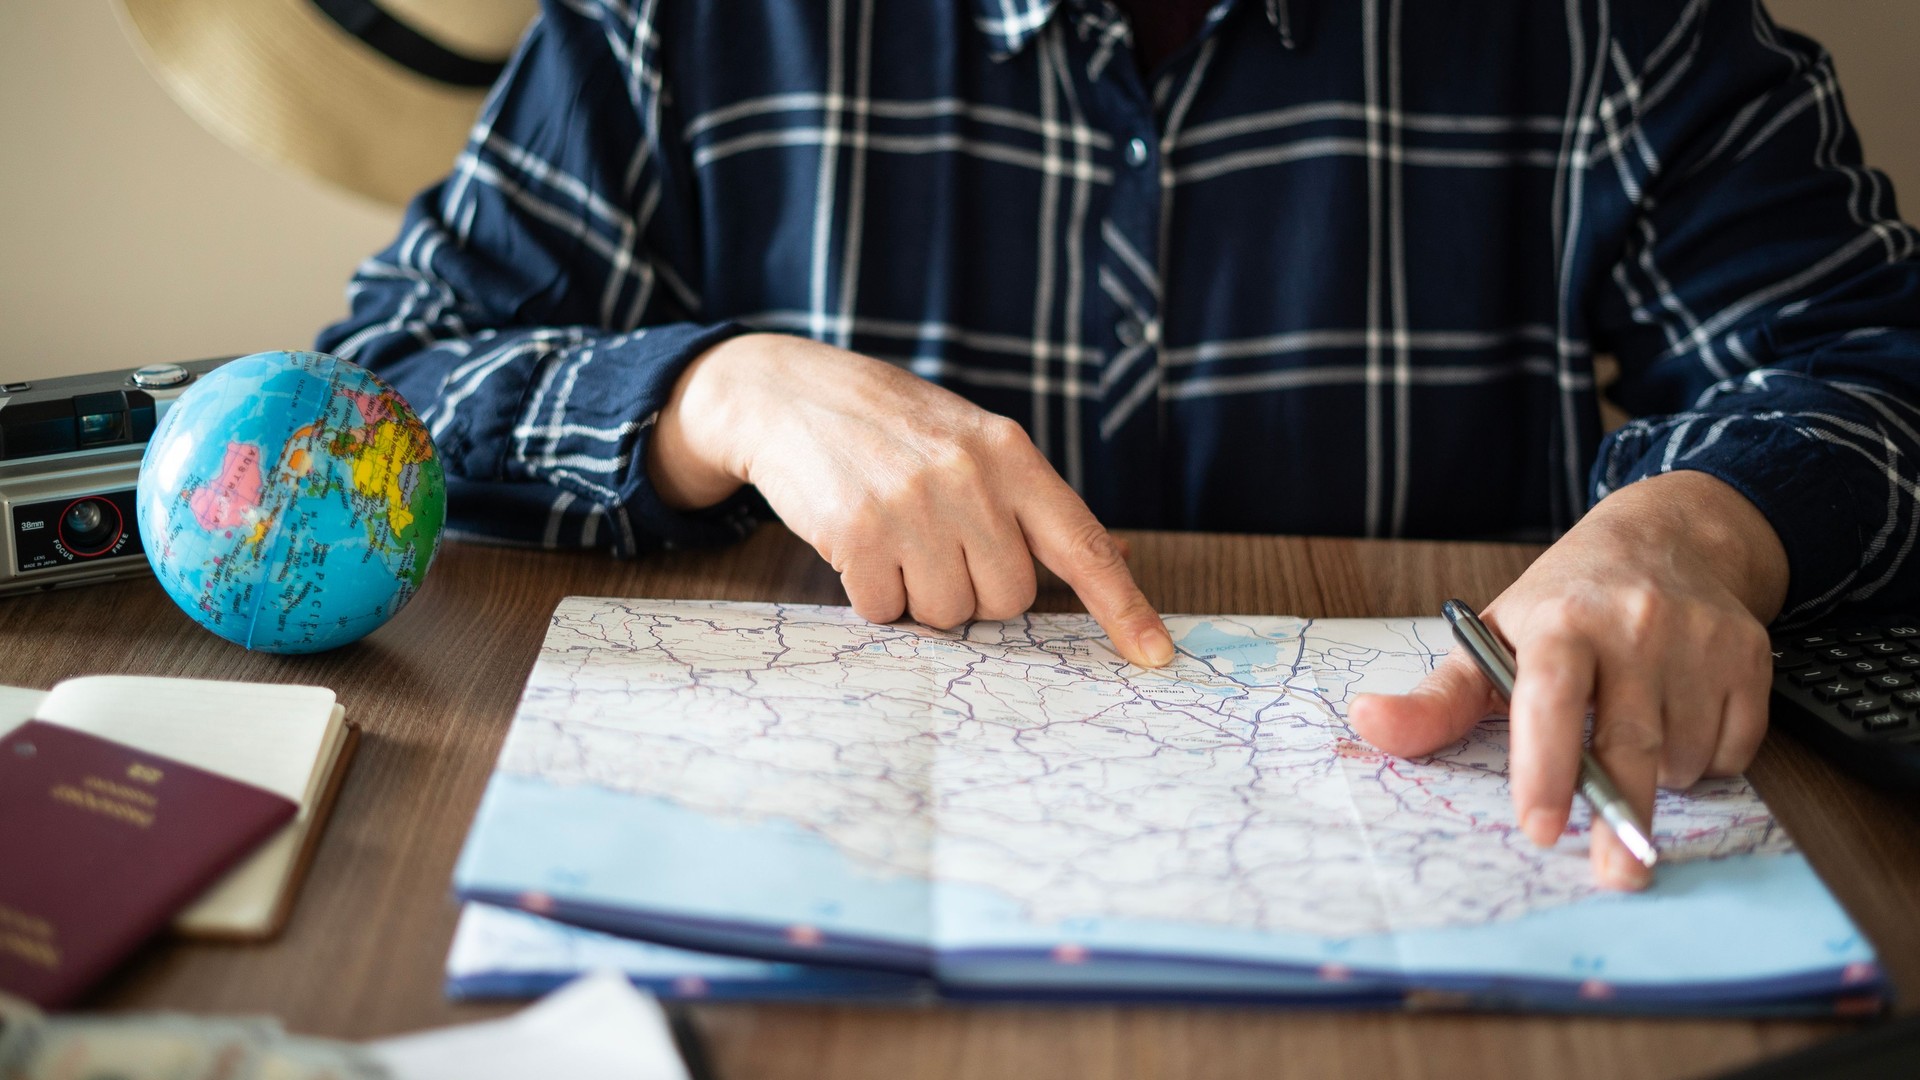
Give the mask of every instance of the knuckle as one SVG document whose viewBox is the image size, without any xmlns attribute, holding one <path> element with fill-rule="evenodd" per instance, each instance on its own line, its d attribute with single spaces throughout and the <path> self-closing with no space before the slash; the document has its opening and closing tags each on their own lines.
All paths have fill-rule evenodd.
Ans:
<svg viewBox="0 0 1920 1080">
<path fill-rule="evenodd" d="M 822 556 L 836 572 L 846 575 L 871 559 L 883 547 L 882 538 L 885 534 L 882 515 L 871 509 L 856 508 L 827 530 L 818 548 Z"/>
<path fill-rule="evenodd" d="M 900 618 L 904 610 L 904 600 L 898 592 L 876 587 L 853 574 L 842 572 L 842 583 L 854 612 L 861 618 L 873 623 L 890 623 Z"/>
<path fill-rule="evenodd" d="M 982 597 L 975 616 L 982 619 L 997 621 L 1013 618 L 1028 610 L 1032 606 L 1037 594 L 1037 584 L 1030 571 L 1022 581 L 1008 584 L 1003 583 L 989 598 Z"/>
<path fill-rule="evenodd" d="M 972 604 L 956 600 L 944 599 L 924 602 L 916 599 L 910 602 L 910 606 L 915 620 L 928 626 L 944 630 L 952 629 L 969 620 L 973 613 Z"/>
<path fill-rule="evenodd" d="M 902 520 L 910 520 L 918 511 L 925 484 L 925 475 L 901 469 L 875 478 L 868 489 L 848 511 L 850 516 L 860 521 L 864 529 L 871 532 L 886 530 Z"/>
<path fill-rule="evenodd" d="M 1022 425 L 1007 417 L 991 413 L 982 423 L 981 436 L 984 445 L 996 451 L 1011 451 L 1032 448 L 1031 439 Z"/>
<path fill-rule="evenodd" d="M 1663 729 L 1659 723 L 1635 716 L 1612 718 L 1596 726 L 1593 741 L 1595 751 L 1601 753 L 1619 752 L 1641 756 L 1655 756 L 1661 753 L 1665 741 Z"/>
<path fill-rule="evenodd" d="M 1657 772 L 1657 782 L 1660 787 L 1678 790 L 1690 787 L 1704 776 L 1712 762 L 1712 747 L 1691 747 L 1683 749 L 1670 745 L 1665 752 Z"/>
<path fill-rule="evenodd" d="M 1023 605 L 1004 600 L 989 602 L 983 602 L 974 613 L 977 619 L 988 621 L 1002 621 L 1014 618 L 1023 613 L 1029 605 Z"/>
<path fill-rule="evenodd" d="M 1118 546 L 1109 532 L 1095 520 L 1090 518 L 1083 523 L 1072 527 L 1065 539 L 1067 555 L 1072 562 L 1090 570 L 1102 571 L 1125 566 Z"/>
<path fill-rule="evenodd" d="M 1632 644 L 1643 644 L 1657 632 L 1669 615 L 1670 602 L 1661 591 L 1643 583 L 1632 583 L 1619 588 L 1616 598 L 1617 617 L 1621 628 Z"/>
<path fill-rule="evenodd" d="M 893 515 L 888 506 L 877 496 L 868 496 L 852 504 L 846 511 L 836 532 L 842 542 L 857 549 L 869 548 L 876 539 L 884 534 Z"/>
<path fill-rule="evenodd" d="M 855 613 L 861 618 L 874 623 L 885 624 L 898 620 L 904 612 L 904 605 L 898 600 L 880 600 L 870 597 L 856 597 L 850 596 L 849 599 Z"/>
<path fill-rule="evenodd" d="M 1766 734 L 1767 720 L 1764 712 L 1756 710 L 1742 710 L 1727 716 L 1725 727 L 1706 770 L 1706 775 L 1718 777 L 1733 776 L 1743 772 L 1755 759 Z"/>
<path fill-rule="evenodd" d="M 1751 761 L 1751 754 L 1743 760 L 1732 754 L 1716 755 L 1700 778 L 1729 778 L 1739 775 Z"/>
<path fill-rule="evenodd" d="M 1757 755 L 1761 742 L 1761 738 L 1757 735 L 1747 738 L 1739 739 L 1721 747 L 1715 754 L 1703 775 L 1715 777 L 1730 777 L 1739 775 L 1751 765 Z"/>
<path fill-rule="evenodd" d="M 984 470 L 977 456 L 968 447 L 954 442 L 940 449 L 929 461 L 928 468 L 941 482 L 969 487 L 980 485 L 984 480 Z M 919 490 L 919 485 L 914 485 L 914 490 Z"/>
<path fill-rule="evenodd" d="M 1554 597 L 1540 602 L 1530 614 L 1527 620 L 1530 629 L 1537 637 L 1563 637 L 1574 636 L 1580 632 L 1586 621 L 1584 604 L 1570 597 Z"/>
<path fill-rule="evenodd" d="M 1678 609 L 1672 621 L 1677 624 L 1677 633 L 1681 642 L 1699 642 L 1699 651 L 1716 660 L 1726 655 L 1728 650 L 1733 650 L 1744 660 L 1749 641 L 1740 622 L 1721 609 L 1707 604 L 1689 603 Z"/>
</svg>

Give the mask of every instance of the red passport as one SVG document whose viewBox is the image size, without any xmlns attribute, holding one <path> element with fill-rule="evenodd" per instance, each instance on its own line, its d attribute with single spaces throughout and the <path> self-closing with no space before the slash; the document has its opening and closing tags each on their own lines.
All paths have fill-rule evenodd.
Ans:
<svg viewBox="0 0 1920 1080">
<path fill-rule="evenodd" d="M 88 734 L 33 720 L 0 738 L 0 989 L 49 1008 L 68 1004 L 295 814 L 294 802 L 259 788 Z"/>
</svg>

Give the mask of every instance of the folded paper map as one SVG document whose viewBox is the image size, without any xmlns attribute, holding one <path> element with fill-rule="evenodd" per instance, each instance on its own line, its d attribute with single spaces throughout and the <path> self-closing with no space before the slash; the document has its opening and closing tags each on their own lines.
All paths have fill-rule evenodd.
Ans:
<svg viewBox="0 0 1920 1080">
<path fill-rule="evenodd" d="M 782 961 L 925 974 L 951 996 L 1253 999 L 1759 1011 L 1871 1007 L 1885 987 L 1873 953 L 1745 780 L 1711 781 L 1659 798 L 1653 829 L 1663 855 L 1655 887 L 1637 896 L 1599 890 L 1590 878 L 1584 805 L 1555 849 L 1536 849 L 1512 823 L 1505 724 L 1493 721 L 1431 758 L 1395 759 L 1362 743 L 1343 718 L 1354 694 L 1410 689 L 1450 645 L 1441 619 L 1312 620 L 1240 616 L 1169 616 L 1179 656 L 1160 671 L 1126 664 L 1088 616 L 1040 614 L 948 632 L 865 622 L 842 607 L 576 598 L 560 603 L 454 877 L 460 896 L 668 945 Z"/>
<path fill-rule="evenodd" d="M 611 970 L 624 974 L 632 984 L 665 1000 L 820 1000 L 901 1002 L 932 999 L 935 990 L 927 980 L 908 975 L 838 966 L 803 965 L 684 950 L 582 928 L 521 911 L 470 902 L 464 905 L 447 955 L 444 986 L 448 997 L 460 1000 L 537 998 L 586 973 Z"/>
</svg>

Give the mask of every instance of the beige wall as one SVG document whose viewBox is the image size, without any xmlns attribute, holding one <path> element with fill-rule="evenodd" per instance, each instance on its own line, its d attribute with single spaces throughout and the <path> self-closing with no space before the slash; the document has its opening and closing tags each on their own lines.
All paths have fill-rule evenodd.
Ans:
<svg viewBox="0 0 1920 1080">
<path fill-rule="evenodd" d="M 146 362 L 308 345 L 316 328 L 343 313 L 342 286 L 356 262 L 388 241 L 399 213 L 243 157 L 197 127 L 144 70 L 105 0 L 0 0 L 0 208 L 0 328 L 0 378 L 73 373 Z M 1913 0 L 1769 0 L 1780 21 L 1813 34 L 1833 49 L 1870 161 L 1891 173 L 1909 208 L 1920 204 L 1920 82 L 1913 73 L 1920 36 L 1920 4 Z"/>
<path fill-rule="evenodd" d="M 1867 162 L 1891 175 L 1905 221 L 1920 223 L 1920 81 L 1915 65 L 1920 58 L 1920 3 L 1915 0 L 1765 0 L 1778 22 L 1816 38 L 1833 54 L 1850 113 L 1860 133 Z"/>
<path fill-rule="evenodd" d="M 0 209 L 0 377 L 86 372 L 146 362 L 311 345 L 314 330 L 344 313 L 343 286 L 357 262 L 388 241 L 399 213 L 248 159 L 216 140 L 177 107 L 143 66 L 106 0 L 0 0 Z"/>
</svg>

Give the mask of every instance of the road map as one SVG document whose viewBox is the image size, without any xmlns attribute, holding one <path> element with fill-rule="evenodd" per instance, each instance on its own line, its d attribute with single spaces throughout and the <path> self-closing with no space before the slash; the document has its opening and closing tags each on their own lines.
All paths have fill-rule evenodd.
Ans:
<svg viewBox="0 0 1920 1080">
<path fill-rule="evenodd" d="M 1169 616 L 1177 660 L 1157 671 L 1125 663 L 1088 616 L 1038 614 L 944 632 L 909 624 L 875 625 L 837 607 L 571 598 L 559 604 L 456 878 L 462 894 L 643 936 L 657 915 L 663 941 L 787 958 L 862 942 L 867 960 L 919 956 L 943 979 L 1031 980 L 1036 957 L 1065 986 L 1104 960 L 1127 960 L 1128 978 L 1167 981 L 1179 966 L 1263 964 L 1328 979 L 1483 973 L 1602 989 L 1621 983 L 1791 979 L 1816 971 L 1878 978 L 1866 946 L 1744 779 L 1712 781 L 1660 797 L 1653 830 L 1663 856 L 1659 886 L 1638 898 L 1598 890 L 1588 870 L 1584 805 L 1558 847 L 1538 850 L 1512 823 L 1505 723 L 1489 722 L 1432 758 L 1396 759 L 1364 744 L 1343 719 L 1355 694 L 1410 689 L 1451 644 L 1441 619 L 1305 620 L 1285 617 Z M 1779 945 L 1742 947 L 1746 934 L 1772 934 Z"/>
</svg>

